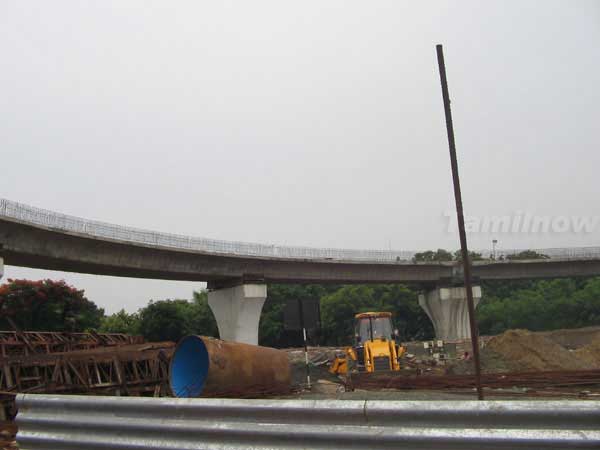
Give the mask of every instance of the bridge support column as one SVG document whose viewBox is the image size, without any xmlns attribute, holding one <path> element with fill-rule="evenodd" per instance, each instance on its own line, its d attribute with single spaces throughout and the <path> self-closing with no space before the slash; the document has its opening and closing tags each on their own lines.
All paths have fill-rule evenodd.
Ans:
<svg viewBox="0 0 600 450">
<path fill-rule="evenodd" d="M 208 291 L 208 303 L 216 319 L 221 340 L 226 340 L 258 345 L 258 328 L 262 308 L 267 295 L 267 286 L 263 284 L 244 284 L 238 286 Z"/>
<path fill-rule="evenodd" d="M 419 304 L 425 311 L 432 321 L 437 339 L 448 340 L 452 340 L 469 339 L 471 336 L 470 331 L 466 291 L 465 287 L 453 287 L 451 288 L 437 288 L 424 294 L 419 295 Z M 473 299 L 476 307 L 481 298 L 481 290 L 480 286 L 473 286 Z"/>
</svg>

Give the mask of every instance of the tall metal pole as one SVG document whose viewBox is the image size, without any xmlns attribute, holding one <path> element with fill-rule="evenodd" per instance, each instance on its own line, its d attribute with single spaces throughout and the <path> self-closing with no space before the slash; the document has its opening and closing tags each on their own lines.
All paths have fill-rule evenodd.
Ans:
<svg viewBox="0 0 600 450">
<path fill-rule="evenodd" d="M 459 175 L 451 111 L 449 95 L 442 44 L 436 45 L 436 47 L 445 113 L 453 182 L 461 249 L 464 278 L 464 283 L 467 297 L 467 301 L 472 344 L 472 349 L 475 368 L 475 375 L 478 399 L 483 401 L 483 393 L 481 385 L 481 376 L 478 333 L 475 315 L 475 310 L 472 291 L 471 274 L 471 266 L 468 249 L 465 229 L 463 209 Z"/>
</svg>

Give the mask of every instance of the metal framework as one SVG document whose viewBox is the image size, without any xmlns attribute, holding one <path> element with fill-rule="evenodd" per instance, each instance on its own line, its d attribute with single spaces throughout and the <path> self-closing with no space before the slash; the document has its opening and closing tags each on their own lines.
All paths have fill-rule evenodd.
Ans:
<svg viewBox="0 0 600 450">
<path fill-rule="evenodd" d="M 0 359 L 0 391 L 7 393 L 13 392 L 74 393 L 98 393 L 114 395 L 139 395 L 143 394 L 162 395 L 167 394 L 168 367 L 174 344 L 170 342 L 102 347 L 89 350 L 80 350 L 61 353 L 40 354 L 25 356 L 13 356 Z"/>
<path fill-rule="evenodd" d="M 415 255 L 414 251 L 386 250 L 367 250 L 279 246 L 266 244 L 219 240 L 164 233 L 123 226 L 85 219 L 30 206 L 5 199 L 0 199 L 0 218 L 63 232 L 128 243 L 214 254 L 274 258 L 380 262 L 378 263 L 410 262 Z M 600 247 L 530 249 L 552 258 L 563 259 L 600 259 Z M 517 254 L 524 250 L 502 250 L 504 256 Z M 488 249 L 480 252 L 488 258 L 491 254 Z"/>
<path fill-rule="evenodd" d="M 64 352 L 79 350 L 89 350 L 100 347 L 139 344 L 143 343 L 143 338 L 140 336 L 130 336 L 126 334 L 116 333 L 98 333 L 94 332 L 84 333 L 49 332 L 31 331 L 0 331 L 0 357 L 4 358 L 14 356 L 27 356 L 33 354 L 44 354 Z"/>
</svg>

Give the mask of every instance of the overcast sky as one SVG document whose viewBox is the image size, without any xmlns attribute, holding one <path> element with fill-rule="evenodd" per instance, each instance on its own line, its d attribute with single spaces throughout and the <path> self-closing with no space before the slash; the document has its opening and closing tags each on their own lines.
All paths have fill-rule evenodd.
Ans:
<svg viewBox="0 0 600 450">
<path fill-rule="evenodd" d="M 459 247 L 457 235 L 448 231 L 447 213 L 454 208 L 435 44 L 444 43 L 466 213 L 478 216 L 516 214 L 589 217 L 599 216 L 598 187 L 600 112 L 600 1 L 399 2 L 329 1 L 178 2 L 128 1 L 15 1 L 0 2 L 0 197 L 86 218 L 168 232 L 213 238 L 291 245 L 412 250 Z M 129 279 L 33 270 L 6 266 L 5 277 L 62 278 L 86 291 L 88 297 L 111 313 L 123 307 L 132 312 L 151 299 L 188 298 L 202 284 Z M 470 233 L 471 248 L 488 248 L 495 237 L 502 249 L 600 245 L 600 228 L 584 233 Z"/>
</svg>

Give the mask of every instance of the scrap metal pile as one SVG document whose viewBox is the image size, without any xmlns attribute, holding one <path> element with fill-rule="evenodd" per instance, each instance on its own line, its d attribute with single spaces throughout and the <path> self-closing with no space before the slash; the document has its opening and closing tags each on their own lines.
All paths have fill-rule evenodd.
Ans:
<svg viewBox="0 0 600 450">
<path fill-rule="evenodd" d="M 71 393 L 105 395 L 168 395 L 168 365 L 175 344 L 171 342 L 144 344 L 142 338 L 119 334 L 39 332 L 0 332 L 0 403 L 4 408 L 4 418 L 10 418 L 14 413 L 13 399 L 16 392 L 45 393 Z"/>
<path fill-rule="evenodd" d="M 114 333 L 95 333 L 97 332 L 83 333 L 48 332 L 28 331 L 0 331 L 0 354 L 3 358 L 11 356 L 26 356 L 32 354 L 43 354 L 65 352 L 76 350 L 87 350 L 100 347 L 115 346 L 131 344 L 142 344 L 144 339 L 140 336 L 130 336 L 126 334 Z"/>
<path fill-rule="evenodd" d="M 146 392 L 151 392 L 158 397 L 165 388 L 167 379 L 169 359 L 174 345 L 172 342 L 125 345 L 64 352 L 4 357 L 0 359 L 0 390 L 4 392 L 89 393 L 116 395 L 139 395 Z"/>
</svg>

